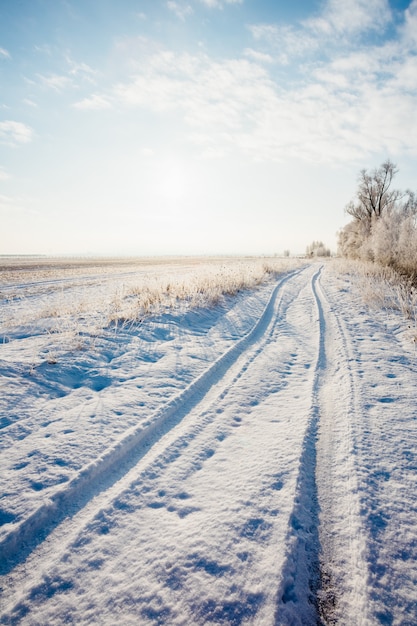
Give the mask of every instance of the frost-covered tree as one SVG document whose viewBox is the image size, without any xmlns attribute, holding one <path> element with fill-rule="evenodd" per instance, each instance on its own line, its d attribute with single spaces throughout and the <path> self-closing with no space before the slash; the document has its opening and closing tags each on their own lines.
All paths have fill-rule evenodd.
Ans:
<svg viewBox="0 0 417 626">
<path fill-rule="evenodd" d="M 313 241 L 306 249 L 306 257 L 326 257 L 330 256 L 330 249 L 326 248 L 323 242 L 319 241 Z"/>
<path fill-rule="evenodd" d="M 367 251 L 366 243 L 371 232 L 370 225 L 367 221 L 359 220 L 353 220 L 340 230 L 338 234 L 338 246 L 339 254 L 346 257 L 354 259 L 369 258 L 369 251 Z"/>
<path fill-rule="evenodd" d="M 417 231 L 415 217 L 413 216 L 407 216 L 402 222 L 399 229 L 398 244 L 398 249 L 400 257 L 399 260 L 402 268 L 406 273 L 415 277 L 417 273 Z"/>
<path fill-rule="evenodd" d="M 354 218 L 338 233 L 339 252 L 344 256 L 354 258 L 374 261 L 383 265 L 388 265 L 413 275 L 417 274 L 417 228 L 416 224 L 417 208 L 417 196 L 409 190 L 402 192 L 392 188 L 392 182 L 395 175 L 398 171 L 396 166 L 388 160 L 379 167 L 369 173 L 365 170 L 361 171 L 355 199 L 346 206 L 345 211 Z"/>
<path fill-rule="evenodd" d="M 369 172 L 365 169 L 361 170 L 359 177 L 359 182 L 355 200 L 350 202 L 346 207 L 346 212 L 354 218 L 358 220 L 371 222 L 373 219 L 381 217 L 385 210 L 394 207 L 403 195 L 400 191 L 391 189 L 392 180 L 398 171 L 397 167 L 389 159 L 379 167 Z"/>
</svg>

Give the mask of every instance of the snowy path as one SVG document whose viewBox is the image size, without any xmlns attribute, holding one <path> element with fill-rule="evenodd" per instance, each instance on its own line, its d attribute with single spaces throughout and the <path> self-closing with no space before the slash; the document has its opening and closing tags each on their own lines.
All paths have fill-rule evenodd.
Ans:
<svg viewBox="0 0 417 626">
<path fill-rule="evenodd" d="M 22 489 L 21 505 L 10 495 L 16 516 L 3 524 L 1 624 L 240 624 L 279 625 L 306 624 L 417 624 L 416 591 L 417 536 L 415 506 L 409 495 L 416 482 L 414 413 L 415 365 L 399 339 L 392 354 L 392 336 L 381 336 L 384 321 L 369 317 L 353 298 L 348 281 L 317 265 L 280 277 L 262 313 L 259 307 L 244 335 L 220 340 L 219 329 L 231 328 L 222 317 L 198 342 L 194 335 L 186 354 L 175 360 L 175 340 L 163 358 L 176 363 L 174 387 L 165 396 L 148 394 L 141 410 L 125 423 L 127 428 L 92 448 L 90 430 L 85 426 L 86 452 L 81 441 L 71 449 L 78 458 L 66 480 L 28 499 Z M 94 390 L 94 401 L 108 402 L 112 390 L 120 417 L 134 412 L 138 372 L 121 383 Z M 33 428 L 22 444 L 10 450 L 10 463 L 18 467 L 18 454 L 31 456 L 33 442 L 38 446 L 39 429 Z M 146 372 L 157 391 L 166 379 L 161 359 L 148 362 Z M 71 453 L 63 451 L 54 471 L 61 471 Z M 58 406 L 42 404 L 43 410 L 57 411 L 66 398 L 57 398 Z M 190 367 L 193 346 L 200 358 Z M 209 338 L 216 337 L 220 354 Z M 385 370 L 384 354 L 391 369 Z"/>
</svg>

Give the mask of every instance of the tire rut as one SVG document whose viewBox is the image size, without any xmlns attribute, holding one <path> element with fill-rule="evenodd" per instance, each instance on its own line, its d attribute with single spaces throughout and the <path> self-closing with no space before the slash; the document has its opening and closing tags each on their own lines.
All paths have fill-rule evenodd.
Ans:
<svg viewBox="0 0 417 626">
<path fill-rule="evenodd" d="M 318 593 L 318 606 L 321 623 L 330 626 L 337 623 L 346 624 L 354 622 L 361 614 L 361 624 L 368 624 L 368 609 L 369 603 L 364 582 L 369 575 L 364 558 L 365 546 L 357 479 L 358 473 L 355 436 L 352 425 L 360 411 L 358 396 L 359 383 L 356 378 L 349 335 L 341 318 L 325 290 L 321 281 L 317 282 L 317 294 L 320 300 L 325 322 L 324 345 L 327 361 L 318 395 L 321 415 L 316 446 L 317 452 L 316 480 L 318 493 L 320 553 L 319 557 L 320 581 Z"/>
<path fill-rule="evenodd" d="M 318 430 L 320 422 L 320 405 L 319 396 L 322 374 L 326 366 L 325 336 L 326 326 L 325 318 L 321 302 L 317 292 L 317 284 L 320 278 L 322 267 L 311 278 L 311 289 L 317 311 L 318 333 L 318 345 L 311 392 L 311 409 L 302 445 L 296 487 L 295 504 L 290 519 L 286 543 L 288 547 L 286 561 L 283 571 L 282 584 L 277 595 L 277 608 L 275 619 L 275 626 L 292 625 L 294 620 L 293 607 L 295 603 L 299 608 L 297 615 L 301 624 L 320 624 L 318 595 L 320 587 L 320 553 L 318 488 L 316 479 Z"/>
<path fill-rule="evenodd" d="M 364 535 L 360 519 L 360 506 L 356 479 L 355 444 L 351 426 L 352 416 L 359 410 L 347 332 L 338 316 L 333 310 L 321 283 L 323 266 L 311 278 L 311 290 L 316 304 L 318 328 L 317 354 L 311 396 L 311 409 L 300 458 L 294 508 L 290 521 L 287 538 L 288 552 L 280 589 L 277 598 L 276 626 L 293 625 L 293 605 L 301 606 L 298 615 L 300 624 L 307 623 L 328 626 L 338 623 L 351 624 L 349 615 L 355 621 L 359 607 L 362 618 L 361 624 L 368 624 L 366 591 L 362 581 L 366 580 L 368 574 L 364 559 Z M 340 511 L 349 512 L 344 520 Z M 333 476 L 336 472 L 340 475 L 338 480 Z"/>
</svg>

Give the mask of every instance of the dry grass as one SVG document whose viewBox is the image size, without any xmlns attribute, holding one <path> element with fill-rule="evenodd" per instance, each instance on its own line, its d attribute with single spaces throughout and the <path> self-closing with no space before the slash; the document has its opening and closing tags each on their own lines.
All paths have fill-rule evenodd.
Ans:
<svg viewBox="0 0 417 626">
<path fill-rule="evenodd" d="M 144 277 L 140 282 L 131 286 L 126 286 L 113 295 L 108 322 L 134 322 L 141 321 L 147 316 L 178 308 L 187 308 L 210 307 L 219 303 L 223 297 L 235 295 L 244 290 L 256 288 L 266 280 L 284 270 L 283 263 L 268 263 L 257 261 L 251 261 L 201 267 L 195 272 L 184 278 L 180 276 L 172 276 L 166 280 L 163 275 L 150 278 Z"/>
<path fill-rule="evenodd" d="M 248 289 L 254 289 L 270 278 L 301 263 L 293 259 L 274 258 L 199 258 L 100 260 L 43 260 L 20 261 L 14 258 L 9 265 L 3 265 L 0 272 L 0 283 L 2 340 L 6 341 L 15 337 L 43 333 L 62 343 L 86 347 L 86 337 L 94 337 L 105 328 L 132 325 L 142 322 L 146 317 L 174 310 L 184 311 L 193 308 L 214 306 L 224 298 Z"/>
<path fill-rule="evenodd" d="M 343 273 L 354 275 L 358 280 L 358 286 L 363 301 L 371 308 L 376 308 L 388 311 L 398 311 L 407 319 L 412 341 L 417 343 L 417 291 L 411 279 L 401 274 L 393 268 L 369 262 L 339 259 L 334 262 L 335 267 Z"/>
</svg>

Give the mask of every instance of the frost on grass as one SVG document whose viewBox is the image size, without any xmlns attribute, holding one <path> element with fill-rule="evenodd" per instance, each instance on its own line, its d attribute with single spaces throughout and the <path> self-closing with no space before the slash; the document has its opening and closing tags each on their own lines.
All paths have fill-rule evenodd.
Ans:
<svg viewBox="0 0 417 626">
<path fill-rule="evenodd" d="M 417 341 L 417 289 L 412 278 L 403 275 L 393 268 L 368 261 L 341 259 L 334 263 L 334 266 L 340 274 L 351 275 L 354 279 L 354 287 L 361 299 L 371 310 L 384 312 L 388 315 L 392 313 L 399 313 L 401 317 L 406 323 L 405 336 L 415 344 Z"/>
<path fill-rule="evenodd" d="M 108 327 L 117 327 L 140 323 L 149 316 L 213 306 L 228 297 L 259 286 L 286 269 L 297 264 L 296 260 L 270 258 L 226 259 L 213 258 L 183 259 L 164 259 L 128 261 L 116 260 L 63 262 L 58 260 L 19 263 L 14 259 L 4 263 L 0 276 L 1 320 L 2 334 L 0 341 L 5 342 L 41 334 L 48 339 L 51 346 L 57 344 L 68 350 L 94 347 L 95 337 Z M 44 359 L 51 363 L 56 362 L 56 351 L 51 347 L 45 349 Z"/>
</svg>

